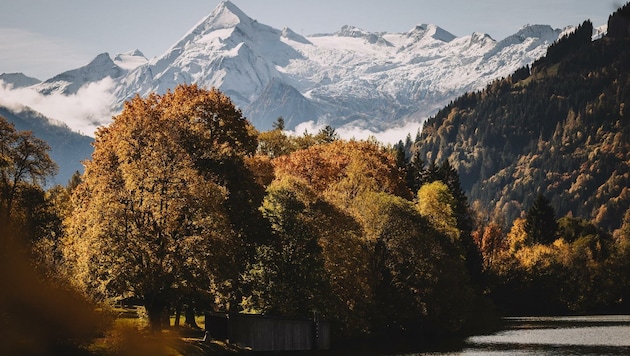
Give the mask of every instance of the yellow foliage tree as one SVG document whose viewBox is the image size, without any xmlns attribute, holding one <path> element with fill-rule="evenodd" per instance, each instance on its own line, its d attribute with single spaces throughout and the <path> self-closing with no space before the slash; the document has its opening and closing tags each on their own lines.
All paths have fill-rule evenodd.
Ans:
<svg viewBox="0 0 630 356">
<path fill-rule="evenodd" d="M 447 185 L 440 181 L 436 181 L 431 183 L 423 185 L 418 192 L 417 208 L 422 216 L 426 217 L 437 230 L 450 237 L 454 241 L 459 239 L 460 232 L 457 226 L 457 220 L 454 209 L 456 202 Z"/>
<path fill-rule="evenodd" d="M 525 229 L 525 225 L 526 221 L 522 218 L 518 218 L 514 220 L 512 227 L 510 231 L 507 235 L 507 241 L 510 253 L 513 254 L 517 251 L 526 246 L 530 244 L 527 233 Z"/>
</svg>

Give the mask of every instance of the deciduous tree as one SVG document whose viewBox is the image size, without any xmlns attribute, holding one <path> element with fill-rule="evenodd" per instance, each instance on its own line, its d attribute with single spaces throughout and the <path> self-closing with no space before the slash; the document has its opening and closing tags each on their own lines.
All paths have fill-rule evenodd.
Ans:
<svg viewBox="0 0 630 356">
<path fill-rule="evenodd" d="M 4 221 L 8 220 L 14 209 L 15 202 L 21 188 L 31 185 L 40 186 L 45 184 L 45 179 L 57 172 L 57 167 L 47 153 L 50 148 L 46 142 L 34 136 L 28 131 L 17 131 L 12 123 L 8 122 L 5 118 L 0 116 L 0 216 Z"/>
<path fill-rule="evenodd" d="M 417 207 L 421 215 L 427 218 L 436 229 L 452 239 L 454 241 L 460 238 L 460 232 L 457 228 L 457 221 L 454 210 L 456 202 L 447 186 L 440 181 L 433 181 L 435 182 L 423 185 L 418 192 L 418 198 Z"/>
<path fill-rule="evenodd" d="M 195 86 L 181 86 L 161 96 L 152 93 L 146 98 L 137 97 L 130 101 L 109 127 L 97 131 L 92 159 L 86 162 L 83 180 L 76 189 L 74 199 L 75 210 L 68 222 L 69 227 L 64 254 L 69 264 L 73 266 L 75 282 L 93 297 L 119 299 L 132 296 L 141 299 L 148 312 L 151 326 L 161 328 L 161 314 L 178 294 L 194 291 L 215 292 L 238 272 L 225 270 L 235 266 L 234 259 L 240 242 L 234 238 L 235 225 L 231 219 L 228 195 L 240 195 L 228 182 L 230 163 L 255 150 L 255 139 L 251 138 L 249 125 L 227 97 L 215 90 L 206 91 Z"/>
</svg>

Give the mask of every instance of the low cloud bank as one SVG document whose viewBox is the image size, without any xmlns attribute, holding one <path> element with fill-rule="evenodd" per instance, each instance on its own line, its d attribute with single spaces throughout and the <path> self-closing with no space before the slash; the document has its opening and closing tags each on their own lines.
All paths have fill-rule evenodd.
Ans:
<svg viewBox="0 0 630 356">
<path fill-rule="evenodd" d="M 32 87 L 15 89 L 10 85 L 0 81 L 0 104 L 18 113 L 27 107 L 40 113 L 49 118 L 66 124 L 70 129 L 88 136 L 94 137 L 97 127 L 109 124 L 115 112 L 112 108 L 114 97 L 113 93 L 114 83 L 112 79 L 108 77 L 100 81 L 84 86 L 76 94 L 64 95 L 56 92 L 45 96 Z"/>
<path fill-rule="evenodd" d="M 345 126 L 335 129 L 341 138 L 346 139 L 350 139 L 365 140 L 373 137 L 380 142 L 384 144 L 389 144 L 393 145 L 402 140 L 404 142 L 408 134 L 410 134 L 413 140 L 415 138 L 416 134 L 422 127 L 422 123 L 412 122 L 404 125 L 391 128 L 380 132 L 376 132 L 366 129 L 353 126 Z M 297 135 L 302 135 L 306 131 L 315 135 L 324 125 L 314 123 L 313 121 L 309 121 L 297 125 L 294 131 L 290 132 L 290 134 Z"/>
<path fill-rule="evenodd" d="M 95 132 L 98 127 L 111 123 L 113 116 L 117 114 L 112 106 L 115 101 L 115 97 L 113 93 L 114 81 L 108 77 L 100 81 L 84 86 L 76 94 L 66 95 L 55 93 L 44 95 L 40 93 L 32 87 L 16 89 L 0 80 L 0 105 L 20 113 L 26 106 L 40 113 L 49 118 L 66 124 L 70 129 L 88 136 L 94 137 Z M 379 132 L 353 126 L 344 126 L 335 129 L 341 138 L 363 140 L 373 137 L 383 144 L 395 144 L 406 139 L 407 135 L 411 134 L 412 140 L 422 127 L 422 123 L 412 122 L 404 125 L 395 127 Z M 306 131 L 313 134 L 317 133 L 324 125 L 309 121 L 300 124 L 289 134 L 302 135 Z"/>
</svg>

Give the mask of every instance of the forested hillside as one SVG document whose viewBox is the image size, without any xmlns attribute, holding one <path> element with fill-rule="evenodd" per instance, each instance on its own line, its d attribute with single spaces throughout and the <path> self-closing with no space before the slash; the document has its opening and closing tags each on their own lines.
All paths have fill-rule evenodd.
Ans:
<svg viewBox="0 0 630 356">
<path fill-rule="evenodd" d="M 457 99 L 427 121 L 414 143 L 407 141 L 408 157 L 421 157 L 425 164 L 448 160 L 460 174 L 462 185 L 476 211 L 485 213 L 485 217 L 507 226 L 529 208 L 540 193 L 549 199 L 558 216 L 570 215 L 589 220 L 608 231 L 619 228 L 630 203 L 630 110 L 624 107 L 630 100 L 630 7 L 626 5 L 610 16 L 607 36 L 595 41 L 591 40 L 593 25 L 587 20 L 571 34 L 560 39 L 548 49 L 546 56 L 502 79 L 493 82 L 483 91 L 468 93 Z"/>
<path fill-rule="evenodd" d="M 18 113 L 4 106 L 0 106 L 0 116 L 3 117 L 15 126 L 15 129 L 22 131 L 30 131 L 37 137 L 45 141 L 50 147 L 50 155 L 59 168 L 57 174 L 47 180 L 47 184 L 51 186 L 55 184 L 66 184 L 76 171 L 83 172 L 82 161 L 89 158 L 93 150 L 92 144 L 93 140 L 92 138 L 70 130 L 66 125 L 60 123 L 56 124 L 51 121 L 39 113 L 28 108 L 24 108 Z"/>
</svg>

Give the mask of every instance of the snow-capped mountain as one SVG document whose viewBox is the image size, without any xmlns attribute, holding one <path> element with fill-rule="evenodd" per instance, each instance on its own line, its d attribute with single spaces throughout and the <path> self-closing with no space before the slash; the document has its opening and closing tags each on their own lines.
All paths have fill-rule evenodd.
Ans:
<svg viewBox="0 0 630 356">
<path fill-rule="evenodd" d="M 547 47 L 561 34 L 561 30 L 542 25 L 526 26 L 516 34 L 498 42 L 487 35 L 477 33 L 459 38 L 438 26 L 427 24 L 419 25 L 405 33 L 371 33 L 352 26 L 344 26 L 339 32 L 302 37 L 289 29 L 278 30 L 253 20 L 229 1 L 224 1 L 162 56 L 134 70 L 120 80 L 116 93 L 118 107 L 135 94 L 162 93 L 180 83 L 197 83 L 205 87 L 217 87 L 232 98 L 235 103 L 259 129 L 268 129 L 278 116 L 282 116 L 290 129 L 302 122 L 311 121 L 340 127 L 348 125 L 378 131 L 410 121 L 421 121 L 461 93 L 481 88 L 495 78 L 508 75 L 518 68 L 530 63 L 545 53 Z"/>
<path fill-rule="evenodd" d="M 77 94 L 78 90 L 86 85 L 100 81 L 106 78 L 118 79 L 122 77 L 132 70 L 148 62 L 148 61 L 140 51 L 137 50 L 117 55 L 112 59 L 108 53 L 104 53 L 100 54 L 86 66 L 59 74 L 35 86 L 38 91 L 43 94 L 48 94 L 57 93 L 66 95 Z"/>
<path fill-rule="evenodd" d="M 103 54 L 83 68 L 63 73 L 36 86 L 41 93 L 60 92 L 66 94 L 74 93 L 83 86 L 109 77 L 114 80 L 114 112 L 121 109 L 124 102 L 137 94 L 146 95 L 151 92 L 163 93 L 181 83 L 196 83 L 204 87 L 216 87 L 231 97 L 234 102 L 259 129 L 268 129 L 279 116 L 283 116 L 289 130 L 303 122 L 312 121 L 320 125 L 329 124 L 336 128 L 355 127 L 376 132 L 414 122 L 421 122 L 451 100 L 467 91 L 478 90 L 494 79 L 504 76 L 544 55 L 548 46 L 564 32 L 545 25 L 529 25 L 499 42 L 481 32 L 458 38 L 437 25 L 421 24 L 404 33 L 371 33 L 352 26 L 345 26 L 338 32 L 304 37 L 287 28 L 279 30 L 253 20 L 230 1 L 224 1 L 161 56 L 149 61 L 138 51 L 114 57 Z M 101 123 L 106 124 L 111 117 L 105 117 Z"/>
<path fill-rule="evenodd" d="M 4 82 L 4 84 L 9 86 L 14 89 L 22 88 L 31 86 L 40 83 L 41 81 L 35 78 L 29 77 L 21 73 L 2 73 L 0 76 L 0 81 Z"/>
<path fill-rule="evenodd" d="M 59 93 L 67 95 L 72 94 L 76 94 L 81 87 L 87 84 L 99 81 L 107 77 L 115 79 L 123 75 L 126 71 L 116 65 L 107 53 L 103 53 L 99 55 L 87 65 L 83 67 L 61 73 L 37 85 L 37 89 L 40 93 L 45 94 Z"/>
<path fill-rule="evenodd" d="M 148 63 L 148 59 L 144 55 L 142 52 L 137 49 L 135 50 L 119 54 L 118 54 L 113 58 L 113 62 L 119 67 L 128 71 L 132 70 L 143 65 Z"/>
</svg>

